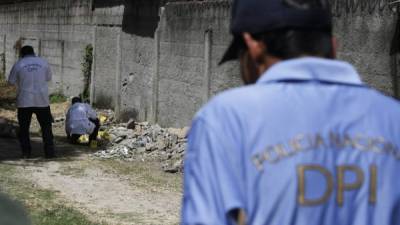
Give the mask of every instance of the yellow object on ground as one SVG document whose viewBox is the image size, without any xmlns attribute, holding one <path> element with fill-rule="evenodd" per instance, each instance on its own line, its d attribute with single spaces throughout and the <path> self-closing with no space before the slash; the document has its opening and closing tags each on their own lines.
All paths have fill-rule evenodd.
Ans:
<svg viewBox="0 0 400 225">
<path fill-rule="evenodd" d="M 83 144 L 89 143 L 89 136 L 87 135 L 81 135 L 79 139 L 78 138 L 78 143 Z"/>
<path fill-rule="evenodd" d="M 90 148 L 92 149 L 96 149 L 98 145 L 97 141 L 93 140 L 91 141 L 90 142 Z"/>
<path fill-rule="evenodd" d="M 97 138 L 101 140 L 105 140 L 109 141 L 110 140 L 110 136 L 108 132 L 104 131 L 100 131 L 98 132 L 98 136 Z"/>
<path fill-rule="evenodd" d="M 99 117 L 100 123 L 101 125 L 105 123 L 107 121 L 107 117 L 103 115 L 100 115 Z"/>
</svg>

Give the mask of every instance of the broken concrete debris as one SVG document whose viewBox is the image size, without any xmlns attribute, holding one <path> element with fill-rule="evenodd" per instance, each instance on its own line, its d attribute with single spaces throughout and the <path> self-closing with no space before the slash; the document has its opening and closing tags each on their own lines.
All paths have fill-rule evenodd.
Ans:
<svg viewBox="0 0 400 225">
<path fill-rule="evenodd" d="M 182 171 L 183 165 L 183 159 L 187 141 L 186 136 L 189 129 L 186 127 L 181 129 L 171 128 L 162 128 L 158 125 L 152 125 L 146 122 L 138 123 L 131 121 L 126 124 L 120 124 L 111 126 L 108 130 L 110 141 L 104 150 L 94 153 L 94 156 L 105 159 L 121 159 L 131 161 L 135 159 L 150 160 L 158 159 L 162 163 L 162 167 L 165 172 L 174 173 Z"/>
<path fill-rule="evenodd" d="M 130 119 L 127 123 L 127 127 L 126 125 L 127 129 L 129 129 L 134 130 L 136 125 L 136 122 L 132 119 Z"/>
</svg>

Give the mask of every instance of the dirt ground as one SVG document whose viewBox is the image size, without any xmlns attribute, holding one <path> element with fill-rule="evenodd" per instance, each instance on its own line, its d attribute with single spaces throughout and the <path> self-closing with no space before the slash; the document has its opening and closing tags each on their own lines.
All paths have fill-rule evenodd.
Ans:
<svg viewBox="0 0 400 225">
<path fill-rule="evenodd" d="M 67 144 L 59 144 L 58 149 L 62 156 L 55 160 L 48 161 L 41 158 L 41 143 L 39 138 L 33 138 L 34 146 L 34 155 L 40 156 L 31 160 L 19 160 L 19 150 L 16 139 L 0 139 L 0 164 L 12 165 L 17 171 L 14 175 L 30 182 L 36 187 L 56 192 L 61 201 L 65 202 L 87 215 L 90 219 L 96 222 L 104 221 L 108 224 L 152 224 L 159 225 L 178 224 L 179 218 L 181 195 L 181 179 L 179 175 L 169 174 L 164 174 L 155 162 L 129 162 L 96 160 L 87 154 L 91 151 L 84 147 L 73 148 Z"/>
<path fill-rule="evenodd" d="M 145 162 L 141 161 L 127 162 L 112 160 L 99 160 L 90 155 L 95 151 L 85 146 L 74 146 L 67 143 L 64 133 L 64 123 L 58 123 L 53 126 L 55 137 L 58 158 L 54 160 L 43 160 L 42 144 L 36 119 L 33 119 L 31 130 L 32 135 L 33 159 L 25 160 L 19 159 L 20 151 L 17 140 L 0 138 L 0 164 L 11 167 L 16 170 L 11 176 L 31 183 L 33 188 L 39 188 L 55 192 L 58 200 L 63 203 L 78 210 L 87 216 L 91 221 L 109 224 L 160 225 L 179 224 L 182 179 L 180 174 L 166 174 L 160 170 L 160 165 L 156 162 Z M 11 102 L 0 99 L 0 117 L 15 121 L 16 111 Z M 69 103 L 59 103 L 52 105 L 52 111 L 55 118 L 64 116 Z"/>
</svg>

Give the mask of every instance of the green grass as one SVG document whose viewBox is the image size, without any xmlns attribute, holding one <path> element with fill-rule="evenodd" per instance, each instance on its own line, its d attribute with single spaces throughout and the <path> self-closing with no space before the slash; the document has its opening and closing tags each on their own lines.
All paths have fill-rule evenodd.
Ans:
<svg viewBox="0 0 400 225">
<path fill-rule="evenodd" d="M 149 187 L 157 187 L 157 190 L 171 190 L 181 192 L 182 186 L 182 177 L 175 174 L 169 174 L 162 171 L 158 163 L 144 162 L 139 160 L 132 162 L 128 162 L 117 160 L 98 160 L 97 167 L 102 168 L 105 172 L 113 174 L 126 175 L 134 177 L 134 185 L 140 187 L 148 188 Z"/>
<path fill-rule="evenodd" d="M 77 211 L 72 208 L 60 205 L 58 205 L 53 208 L 43 210 L 36 213 L 32 214 L 33 223 L 39 225 L 72 225 L 70 224 L 79 225 L 91 225 L 96 224 L 91 222 L 84 215 Z"/>
<path fill-rule="evenodd" d="M 95 223 L 89 220 L 86 215 L 71 207 L 66 205 L 60 200 L 57 197 L 57 192 L 36 187 L 35 185 L 27 181 L 17 177 L 17 172 L 14 165 L 0 164 L 0 182 L 1 192 L 2 192 L 8 195 L 12 198 L 22 203 L 26 208 L 31 218 L 34 225 L 90 225 L 105 224 L 103 223 Z"/>
<path fill-rule="evenodd" d="M 50 97 L 50 102 L 51 104 L 56 103 L 62 103 L 67 101 L 68 99 L 67 97 L 59 93 L 53 93 L 55 94 L 51 94 Z"/>
</svg>

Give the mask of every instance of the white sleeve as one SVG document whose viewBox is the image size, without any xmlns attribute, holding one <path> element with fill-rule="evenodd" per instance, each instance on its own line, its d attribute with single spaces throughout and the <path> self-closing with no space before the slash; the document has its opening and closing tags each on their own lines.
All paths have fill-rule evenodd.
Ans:
<svg viewBox="0 0 400 225">
<path fill-rule="evenodd" d="M 70 110 L 69 108 L 65 118 L 65 130 L 67 134 L 70 134 L 70 115 L 71 107 Z"/>
<path fill-rule="evenodd" d="M 193 122 L 188 138 L 188 144 L 185 157 L 184 168 L 184 188 L 181 225 L 230 225 L 237 224 L 232 216 L 232 212 L 237 209 L 244 209 L 245 205 L 244 201 L 246 194 L 244 190 L 243 171 L 242 161 L 240 151 L 241 141 L 235 138 L 234 134 L 229 134 L 220 128 L 210 126 L 206 120 L 202 118 L 196 118 Z"/>
<path fill-rule="evenodd" d="M 93 119 L 97 119 L 97 115 L 96 111 L 90 106 L 91 105 L 85 104 L 87 109 L 87 114 L 88 118 Z"/>
<path fill-rule="evenodd" d="M 16 85 L 18 78 L 18 73 L 17 64 L 16 64 L 13 66 L 8 78 L 8 83 L 12 85 Z"/>
</svg>

